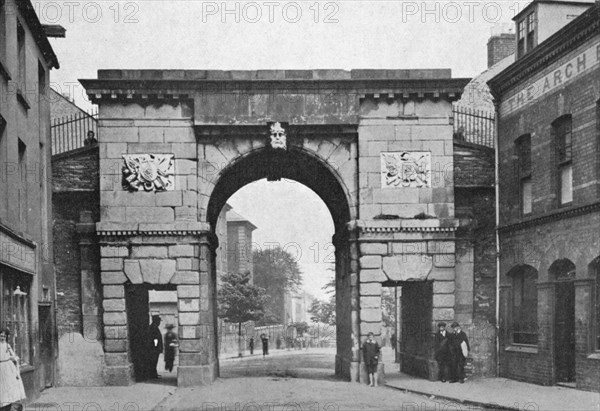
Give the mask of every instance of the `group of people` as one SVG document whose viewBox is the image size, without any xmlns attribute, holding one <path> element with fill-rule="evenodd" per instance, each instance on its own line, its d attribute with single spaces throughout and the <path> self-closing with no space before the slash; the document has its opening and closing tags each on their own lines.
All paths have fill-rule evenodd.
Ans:
<svg viewBox="0 0 600 411">
<path fill-rule="evenodd" d="M 466 334 L 457 322 L 451 323 L 451 331 L 450 333 L 445 322 L 440 322 L 435 337 L 435 360 L 437 361 L 439 369 L 439 381 L 444 382 L 448 381 L 451 383 L 459 382 L 464 384 L 465 378 L 465 363 L 470 350 L 469 342 Z"/>
<path fill-rule="evenodd" d="M 260 335 L 262 346 L 263 357 L 264 357 L 269 354 L 268 349 L 269 351 L 269 337 L 265 334 L 264 333 Z M 250 355 L 251 354 L 252 355 L 254 351 L 254 339 L 252 336 L 249 340 Z"/>
<path fill-rule="evenodd" d="M 153 315 L 151 324 L 149 325 L 147 335 L 145 340 L 147 349 L 147 355 L 145 359 L 145 377 L 152 379 L 161 378 L 157 371 L 158 362 L 160 354 L 164 352 L 165 371 L 171 372 L 173 370 L 176 348 L 178 345 L 178 339 L 177 334 L 173 331 L 174 325 L 168 323 L 165 327 L 167 331 L 164 337 L 164 345 L 163 342 L 163 337 L 159 327 L 162 321 L 159 315 Z"/>
<path fill-rule="evenodd" d="M 10 409 L 23 409 L 22 403 L 26 398 L 24 387 L 20 376 L 19 365 L 19 359 L 8 342 L 10 333 L 8 329 L 2 329 L 0 332 L 0 408 L 4 410 L 5 408 Z"/>
</svg>

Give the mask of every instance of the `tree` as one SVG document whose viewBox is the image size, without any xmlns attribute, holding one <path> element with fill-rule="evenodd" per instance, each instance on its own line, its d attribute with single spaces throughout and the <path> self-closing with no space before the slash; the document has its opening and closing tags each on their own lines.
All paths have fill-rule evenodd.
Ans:
<svg viewBox="0 0 600 411">
<path fill-rule="evenodd" d="M 295 322 L 290 324 L 290 327 L 292 327 L 296 329 L 297 335 L 302 335 L 306 333 L 309 329 L 310 327 L 307 323 L 303 321 L 304 322 Z"/>
<path fill-rule="evenodd" d="M 285 299 L 285 293 L 297 291 L 302 283 L 302 273 L 294 256 L 280 247 L 276 247 L 263 250 L 255 250 L 253 254 L 254 270 L 254 283 L 259 286 L 265 289 L 268 296 L 268 300 L 265 306 L 265 322 L 272 323 L 282 323 L 287 319 L 283 318 Z"/>
<path fill-rule="evenodd" d="M 311 318 L 314 322 L 318 322 L 330 325 L 336 325 L 336 310 L 335 297 L 331 295 L 329 301 L 326 301 L 317 299 L 313 300 L 312 304 L 308 312 L 311 314 Z"/>
<path fill-rule="evenodd" d="M 247 272 L 245 273 L 232 273 L 226 274 L 221 277 L 222 283 L 218 292 L 218 315 L 225 321 L 238 324 L 238 354 L 241 358 L 243 350 L 241 325 L 245 322 L 261 320 L 264 314 L 264 306 L 267 299 L 264 289 L 251 283 L 251 274 Z"/>
<path fill-rule="evenodd" d="M 396 327 L 396 302 L 394 289 L 385 287 L 382 290 L 382 319 L 385 327 Z"/>
</svg>

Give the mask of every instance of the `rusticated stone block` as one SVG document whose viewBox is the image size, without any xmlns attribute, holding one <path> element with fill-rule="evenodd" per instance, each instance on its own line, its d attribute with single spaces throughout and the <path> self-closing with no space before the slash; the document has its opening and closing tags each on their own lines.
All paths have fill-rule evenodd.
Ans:
<svg viewBox="0 0 600 411">
<path fill-rule="evenodd" d="M 102 284 L 106 285 L 109 284 L 124 284 L 127 280 L 127 278 L 123 272 L 117 271 L 110 271 L 106 272 L 102 272 L 101 275 L 101 280 Z"/>
<path fill-rule="evenodd" d="M 433 308 L 432 313 L 432 317 L 433 321 L 450 321 L 454 320 L 454 309 L 452 308 Z"/>
<path fill-rule="evenodd" d="M 193 263 L 194 259 L 190 258 L 177 258 L 177 270 L 182 271 L 192 271 L 193 269 Z"/>
<path fill-rule="evenodd" d="M 127 339 L 128 337 L 128 327 L 126 326 L 105 326 L 104 329 L 104 334 L 106 339 Z"/>
<path fill-rule="evenodd" d="M 427 244 L 428 249 L 428 253 L 433 254 L 455 254 L 456 250 L 454 241 L 429 241 Z"/>
<path fill-rule="evenodd" d="M 381 268 L 382 258 L 381 256 L 374 255 L 370 255 L 368 256 L 364 256 L 359 259 L 361 269 L 377 269 Z"/>
<path fill-rule="evenodd" d="M 173 258 L 178 257 L 194 257 L 194 245 L 188 244 L 180 244 L 176 245 L 170 246 L 168 251 L 169 257 Z"/>
<path fill-rule="evenodd" d="M 199 299 L 192 299 L 186 298 L 184 299 L 180 299 L 178 300 L 179 310 L 181 312 L 195 312 L 199 311 Z"/>
<path fill-rule="evenodd" d="M 127 277 L 132 284 L 143 284 L 143 278 L 138 260 L 124 260 L 124 271 Z"/>
<path fill-rule="evenodd" d="M 199 313 L 195 312 L 187 312 L 185 313 L 180 313 L 179 316 L 179 324 L 182 325 L 198 325 L 199 323 Z"/>
<path fill-rule="evenodd" d="M 180 352 L 184 353 L 195 352 L 200 352 L 202 347 L 201 346 L 201 341 L 196 339 L 192 340 L 180 340 L 179 344 L 179 348 Z"/>
<path fill-rule="evenodd" d="M 126 313 L 124 312 L 104 312 L 103 315 L 103 321 L 105 326 L 126 326 L 127 322 Z"/>
<path fill-rule="evenodd" d="M 367 296 L 369 295 L 374 296 L 380 296 L 382 292 L 382 288 L 381 283 L 377 283 L 373 282 L 374 283 L 361 283 L 360 288 L 360 295 Z"/>
<path fill-rule="evenodd" d="M 179 285 L 181 286 L 177 286 L 177 292 L 178 298 L 198 298 L 200 295 L 200 290 L 199 286 L 193 286 L 195 285 L 190 286 L 186 285 Z"/>
<path fill-rule="evenodd" d="M 382 318 L 382 313 L 380 308 L 375 309 L 363 308 L 362 308 L 360 312 L 360 317 L 361 321 L 366 322 L 377 322 L 377 323 L 381 322 Z"/>
<path fill-rule="evenodd" d="M 450 294 L 454 293 L 456 287 L 454 281 L 434 281 L 433 286 L 433 293 L 436 294 Z"/>
<path fill-rule="evenodd" d="M 121 311 L 125 311 L 125 300 L 123 299 L 104 299 L 103 302 L 103 308 L 105 312 L 114 311 L 120 312 Z"/>
<path fill-rule="evenodd" d="M 454 294 L 434 294 L 433 297 L 433 307 L 436 308 L 453 308 L 455 303 L 455 298 Z"/>
<path fill-rule="evenodd" d="M 381 334 L 381 326 L 382 328 L 381 322 L 375 322 L 371 323 L 369 322 L 365 322 L 360 324 L 360 332 L 362 337 L 366 337 L 371 331 L 375 336 L 377 336 Z"/>
<path fill-rule="evenodd" d="M 361 243 L 360 246 L 360 250 L 362 255 L 386 255 L 388 252 L 388 245 L 385 243 Z"/>
<path fill-rule="evenodd" d="M 182 366 L 189 366 L 200 365 L 201 363 L 200 353 L 193 353 L 181 352 L 179 355 L 179 365 Z"/>
<path fill-rule="evenodd" d="M 102 258 L 101 261 L 101 271 L 121 271 L 123 268 L 123 259 L 121 258 Z"/>
<path fill-rule="evenodd" d="M 381 297 L 379 296 L 361 296 L 360 299 L 360 304 L 361 310 L 371 308 L 381 309 Z"/>
<path fill-rule="evenodd" d="M 128 355 L 126 352 L 113 353 L 109 353 L 105 353 L 104 358 L 106 366 L 110 366 L 109 367 L 122 365 L 128 363 L 129 360 Z"/>
<path fill-rule="evenodd" d="M 106 339 L 108 340 L 104 340 L 104 351 L 109 352 L 126 352 L 127 350 L 127 340 L 110 340 Z"/>
<path fill-rule="evenodd" d="M 434 264 L 436 267 L 445 268 L 455 267 L 456 263 L 455 254 L 438 254 L 434 255 Z"/>
<path fill-rule="evenodd" d="M 102 246 L 100 249 L 100 253 L 101 257 L 108 258 L 125 258 L 129 256 L 129 251 L 127 247 L 121 246 Z"/>
<path fill-rule="evenodd" d="M 124 287 L 121 285 L 107 285 L 103 287 L 103 297 L 106 298 L 124 298 Z"/>
<path fill-rule="evenodd" d="M 365 283 L 376 282 L 380 283 L 388 280 L 388 279 L 384 272 L 380 269 L 362 269 L 359 274 L 361 283 Z"/>
<path fill-rule="evenodd" d="M 442 268 L 434 267 L 431 272 L 428 278 L 428 280 L 451 281 L 455 280 L 455 272 L 454 268 Z"/>
<path fill-rule="evenodd" d="M 200 284 L 200 277 L 199 272 L 191 271 L 177 271 L 171 279 L 170 284 Z"/>
<path fill-rule="evenodd" d="M 136 246 L 132 247 L 132 258 L 167 258 L 168 254 L 166 246 L 152 246 L 145 245 L 141 246 Z"/>
<path fill-rule="evenodd" d="M 407 254 L 403 255 L 391 256 L 383 258 L 383 270 L 388 277 L 392 280 L 397 281 L 426 280 L 432 269 L 432 260 L 431 256 L 420 254 Z"/>
</svg>

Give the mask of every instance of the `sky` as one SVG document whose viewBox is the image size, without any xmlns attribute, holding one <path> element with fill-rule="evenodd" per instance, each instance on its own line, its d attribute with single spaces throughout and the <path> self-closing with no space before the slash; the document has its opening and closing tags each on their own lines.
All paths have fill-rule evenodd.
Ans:
<svg viewBox="0 0 600 411">
<path fill-rule="evenodd" d="M 285 69 L 374 69 L 451 68 L 454 77 L 473 77 L 487 68 L 487 42 L 493 30 L 512 27 L 512 18 L 529 2 L 516 0 L 480 1 L 358 1 L 239 1 L 159 0 L 123 1 L 114 0 L 70 1 L 32 0 L 42 24 L 61 24 L 67 30 L 65 39 L 50 39 L 62 67 L 51 74 L 52 87 L 61 93 L 73 96 L 78 104 L 87 109 L 91 108 L 78 79 L 96 78 L 98 69 L 205 69 L 228 70 Z M 258 227 L 254 234 L 254 242 L 261 247 L 276 241 L 296 255 L 305 278 L 305 289 L 316 296 L 325 298 L 321 288 L 330 276 L 328 255 L 332 250 L 333 221 L 324 204 L 316 194 L 299 183 L 259 181 L 243 188 L 230 198 L 229 204 Z"/>
</svg>

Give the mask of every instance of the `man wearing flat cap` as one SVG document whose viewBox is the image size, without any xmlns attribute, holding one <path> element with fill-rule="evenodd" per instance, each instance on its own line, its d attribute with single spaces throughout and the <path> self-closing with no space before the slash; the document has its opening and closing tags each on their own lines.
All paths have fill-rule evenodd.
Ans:
<svg viewBox="0 0 600 411">
<path fill-rule="evenodd" d="M 450 377 L 450 383 L 460 381 L 460 383 L 464 383 L 465 379 L 465 373 L 464 368 L 470 349 L 469 342 L 466 334 L 457 322 L 453 322 L 451 326 L 454 332 L 449 336 L 451 364 Z"/>
<path fill-rule="evenodd" d="M 450 362 L 450 354 L 448 337 L 449 335 L 446 329 L 446 323 L 440 322 L 438 325 L 438 330 L 435 335 L 435 359 L 438 364 L 439 373 L 438 377 L 441 382 L 446 382 L 448 378 Z"/>
</svg>

